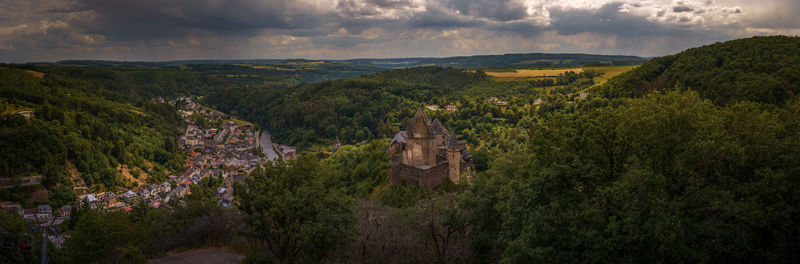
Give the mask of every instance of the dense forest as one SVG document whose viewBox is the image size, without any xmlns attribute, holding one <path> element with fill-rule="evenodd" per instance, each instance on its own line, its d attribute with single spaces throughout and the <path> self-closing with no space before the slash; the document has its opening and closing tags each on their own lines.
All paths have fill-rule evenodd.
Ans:
<svg viewBox="0 0 800 264">
<path fill-rule="evenodd" d="M 164 179 L 166 172 L 180 170 L 183 164 L 183 154 L 177 147 L 176 139 L 183 121 L 178 117 L 174 107 L 164 103 L 158 103 L 138 97 L 126 96 L 120 92 L 136 91 L 140 94 L 147 90 L 129 82 L 118 82 L 116 86 L 109 86 L 107 82 L 74 78 L 60 69 L 41 72 L 12 67 L 2 67 L 0 71 L 0 109 L 4 113 L 0 117 L 0 131 L 2 135 L 0 159 L 0 172 L 5 179 L 42 175 L 44 187 L 54 192 L 51 198 L 54 205 L 69 203 L 76 199 L 72 188 L 76 175 L 88 185 L 104 186 L 109 189 L 115 186 L 131 185 L 131 181 L 123 181 L 118 166 L 123 164 L 150 175 L 153 180 Z M 24 194 L 28 188 L 17 187 L 0 190 L 3 200 L 24 201 Z M 33 116 L 28 118 L 16 113 L 20 111 L 33 111 Z M 73 167 L 75 175 L 67 173 Z"/>
<path fill-rule="evenodd" d="M 744 100 L 774 104 L 783 104 L 800 93 L 800 52 L 800 42 L 797 37 L 775 36 L 771 37 L 756 37 L 719 43 L 687 50 L 677 54 L 654 59 L 610 81 L 598 90 L 601 95 L 611 98 L 619 97 L 642 96 L 653 90 L 690 90 L 697 91 L 701 97 L 711 99 L 715 104 L 723 105 Z"/>
<path fill-rule="evenodd" d="M 128 213 L 81 210 L 63 227 L 73 234 L 52 260 L 68 263 L 141 263 L 172 250 L 208 246 L 227 246 L 247 255 L 245 263 L 333 262 L 338 263 L 637 263 L 670 262 L 712 263 L 727 262 L 792 263 L 800 261 L 800 189 L 800 102 L 797 72 L 800 37 L 756 37 L 708 45 L 652 60 L 599 86 L 594 86 L 594 72 L 568 73 L 552 81 L 495 82 L 480 70 L 429 66 L 394 70 L 345 79 L 286 86 L 254 85 L 210 77 L 203 102 L 271 130 L 276 141 L 302 147 L 304 154 L 297 159 L 268 162 L 234 186 L 235 207 L 221 209 L 212 197 L 220 179 L 206 178 L 187 198 L 157 209 L 141 206 Z M 116 100 L 125 89 L 104 89 L 102 82 L 53 71 L 39 77 L 9 65 L 3 70 L 3 109 L 36 109 L 34 119 L 4 114 L 2 132 L 20 139 L 2 141 L 20 153 L 22 144 L 48 149 L 77 165 L 82 158 L 64 137 L 93 148 L 102 169 L 124 162 L 149 161 L 158 169 L 170 169 L 175 157 L 167 143 L 180 124 L 170 106 L 143 99 Z M 434 189 L 389 183 L 388 138 L 402 129 L 417 108 L 455 104 L 456 111 L 425 110 L 431 118 L 439 118 L 446 129 L 468 143 L 477 173 L 467 184 L 448 183 Z M 46 154 L 36 153 L 27 164 L 7 155 L 7 169 L 19 174 L 49 166 Z M 4 230 L 15 234 L 26 228 L 22 219 L 0 211 L 0 223 Z M 36 256 L 15 254 L 8 257 L 15 262 L 35 262 Z M 42 139 L 23 136 L 22 127 L 40 132 Z M 337 137 L 346 145 L 332 153 L 327 149 Z M 88 182 L 95 171 L 91 166 L 82 171 Z M 91 124 L 104 124 L 110 135 Z M 580 98 L 578 92 L 589 92 L 588 98 Z M 177 84 L 175 94 L 186 93 Z"/>
<path fill-rule="evenodd" d="M 453 104 L 458 106 L 458 111 L 452 112 L 437 111 L 429 113 L 441 119 L 459 134 L 463 132 L 469 141 L 478 145 L 481 135 L 486 141 L 494 137 L 489 135 L 500 126 L 513 126 L 531 111 L 530 105 L 538 98 L 570 100 L 569 95 L 593 85 L 593 78 L 597 73 L 589 71 L 579 73 L 569 72 L 555 80 L 551 79 L 506 83 L 492 81 L 482 71 L 429 66 L 387 71 L 353 78 L 302 85 L 286 89 L 267 88 L 231 87 L 219 90 L 206 97 L 205 102 L 219 109 L 258 123 L 262 126 L 269 129 L 279 142 L 306 147 L 318 144 L 331 144 L 335 138 L 351 143 L 389 137 L 404 127 L 416 109 L 424 106 Z M 509 101 L 508 105 L 501 106 L 486 101 L 492 97 L 498 97 Z M 552 89 L 551 95 L 546 94 L 547 89 Z"/>
<path fill-rule="evenodd" d="M 370 198 L 356 202 L 355 215 L 362 210 L 391 217 L 395 229 L 387 230 L 357 220 L 358 238 L 340 236 L 342 240 L 356 241 L 365 249 L 352 249 L 358 256 L 377 262 L 395 262 L 399 259 L 416 259 L 422 262 L 702 262 L 794 262 L 800 257 L 793 249 L 800 245 L 800 230 L 794 223 L 800 222 L 800 192 L 790 186 L 800 185 L 800 171 L 794 161 L 800 159 L 800 103 L 794 92 L 788 92 L 779 100 L 763 100 L 761 90 L 777 89 L 767 83 L 750 83 L 744 91 L 733 85 L 741 74 L 723 63 L 706 64 L 703 68 L 671 68 L 666 75 L 649 71 L 666 60 L 681 61 L 686 54 L 723 54 L 728 50 L 746 50 L 758 46 L 758 56 L 752 56 L 755 62 L 772 63 L 772 58 L 791 58 L 799 53 L 798 38 L 773 37 L 745 39 L 706 46 L 650 62 L 593 90 L 588 100 L 575 100 L 564 94 L 547 94 L 538 89 L 526 90 L 525 83 L 507 84 L 506 91 L 497 94 L 511 97 L 508 107 L 463 107 L 454 113 L 428 112 L 452 128 L 467 119 L 479 138 L 488 134 L 497 139 L 488 144 L 472 139 L 470 127 L 457 131 L 475 150 L 480 172 L 462 192 L 443 188 L 432 193 L 412 187 L 372 185 L 374 177 L 346 177 L 348 188 L 374 186 Z M 457 99 L 462 107 L 492 89 L 479 74 L 443 68 L 418 68 L 305 86 L 287 95 L 303 114 L 326 108 L 324 100 L 309 105 L 309 96 L 318 95 L 327 86 L 334 86 L 344 100 L 334 106 L 355 106 L 355 114 L 381 113 L 375 105 L 387 104 L 397 108 L 419 107 L 423 103 L 445 103 Z M 469 82 L 451 86 L 431 84 L 435 89 L 424 86 L 437 71 L 473 75 Z M 518 119 L 508 118 L 479 131 L 481 113 L 494 117 L 492 110 L 509 117 L 508 112 L 523 113 Z M 702 80 L 708 71 L 728 78 L 693 88 L 682 88 L 686 80 Z M 407 94 L 394 104 L 384 98 L 395 98 L 400 85 L 410 81 L 420 84 L 416 94 Z M 771 75 L 787 92 L 794 88 L 794 76 Z M 375 97 L 370 103 L 354 104 L 348 100 L 375 93 L 385 87 L 384 97 Z M 436 223 L 402 217 L 418 210 L 426 210 Z M 656 79 L 679 89 L 643 89 L 641 85 Z M 300 257 L 327 258 L 344 249 L 330 248 L 329 256 L 298 250 Z M 730 52 L 729 61 L 748 59 L 749 52 Z M 298 257 L 271 250 L 265 255 L 286 260 Z M 526 107 L 538 95 L 546 99 L 538 108 Z M 385 238 L 404 241 L 387 252 Z M 362 175 L 368 170 L 352 164 L 349 175 Z M 339 125 L 364 125 L 349 119 L 340 119 Z M 402 130 L 402 118 L 397 118 L 393 131 Z M 538 90 L 541 94 L 528 97 L 515 93 L 516 88 L 524 95 Z M 344 195 L 339 187 L 329 187 L 329 191 Z M 375 156 L 375 163 L 386 164 L 385 158 Z M 360 92 L 348 94 L 350 88 L 361 86 Z M 392 235 L 396 232 L 408 232 L 402 239 Z M 333 131 L 320 137 L 343 136 Z M 311 115 L 309 124 L 322 124 Z M 492 135 L 492 129 L 500 129 L 506 132 Z M 354 225 L 343 221 L 340 228 Z M 305 127 L 305 123 L 292 123 L 296 127 Z M 382 85 L 386 77 L 395 80 Z M 725 96 L 724 89 L 736 89 Z M 337 109 L 335 117 L 346 111 Z M 277 114 L 271 120 L 282 120 Z M 253 113 L 269 113 L 260 109 Z M 652 78 L 641 77 L 648 72 Z M 428 234 L 415 233 L 424 229 Z"/>
</svg>

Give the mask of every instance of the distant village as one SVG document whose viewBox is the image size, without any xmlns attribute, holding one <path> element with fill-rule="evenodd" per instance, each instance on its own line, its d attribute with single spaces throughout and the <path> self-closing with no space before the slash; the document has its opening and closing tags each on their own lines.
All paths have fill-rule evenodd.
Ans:
<svg viewBox="0 0 800 264">
<path fill-rule="evenodd" d="M 179 200 L 191 193 L 193 185 L 200 184 L 203 179 L 212 177 L 222 180 L 223 185 L 214 191 L 220 206 L 229 207 L 233 205 L 233 182 L 244 183 L 245 175 L 267 160 L 258 153 L 259 134 L 251 124 L 240 125 L 230 121 L 222 123 L 221 127 L 204 130 L 197 125 L 192 117 L 197 115 L 201 116 L 211 123 L 221 123 L 227 116 L 222 113 L 195 103 L 190 97 L 182 97 L 166 103 L 182 108 L 177 112 L 188 125 L 183 135 L 178 138 L 178 145 L 188 154 L 182 173 L 170 175 L 165 182 L 140 185 L 130 189 L 120 188 L 115 192 L 90 193 L 82 182 L 75 185 L 80 202 L 75 206 L 87 206 L 93 209 L 130 211 L 134 205 L 143 203 L 156 208 L 163 206 L 173 200 Z M 19 214 L 37 228 L 50 228 L 49 238 L 56 246 L 62 246 L 65 238 L 56 227 L 70 218 L 73 207 L 68 205 L 53 209 L 50 205 L 40 205 L 35 208 L 23 208 L 19 203 L 2 203 L 2 208 L 7 211 Z M 294 158 L 294 148 L 275 144 L 275 150 L 281 158 Z"/>
</svg>

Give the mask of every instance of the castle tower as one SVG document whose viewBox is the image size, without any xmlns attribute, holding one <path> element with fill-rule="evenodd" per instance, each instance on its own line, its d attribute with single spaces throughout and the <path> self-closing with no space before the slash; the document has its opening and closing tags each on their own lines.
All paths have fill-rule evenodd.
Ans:
<svg viewBox="0 0 800 264">
<path fill-rule="evenodd" d="M 458 183 L 460 176 L 461 154 L 460 145 L 455 137 L 453 135 L 448 143 L 447 150 L 448 173 L 448 177 L 452 183 Z"/>
<path fill-rule="evenodd" d="M 404 160 L 407 164 L 419 166 L 436 166 L 436 151 L 433 132 L 431 130 L 431 122 L 420 108 L 416 113 L 406 132 L 408 136 L 406 143 L 406 149 L 403 154 L 404 156 Z"/>
</svg>

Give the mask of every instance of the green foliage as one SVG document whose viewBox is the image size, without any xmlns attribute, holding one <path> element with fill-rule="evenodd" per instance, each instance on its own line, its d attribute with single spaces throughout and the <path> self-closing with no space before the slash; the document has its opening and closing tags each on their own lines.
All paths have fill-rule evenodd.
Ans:
<svg viewBox="0 0 800 264">
<path fill-rule="evenodd" d="M 338 150 L 330 157 L 323 160 L 321 165 L 325 170 L 330 172 L 330 176 L 326 180 L 326 186 L 333 188 L 339 189 L 344 193 L 356 197 L 363 198 L 373 193 L 374 189 L 381 184 L 385 184 L 389 174 L 389 162 L 386 153 L 389 141 L 387 138 L 380 140 L 375 140 L 365 144 L 360 144 L 355 146 L 347 145 Z"/>
<path fill-rule="evenodd" d="M 134 206 L 129 213 L 118 211 L 99 211 L 84 209 L 73 212 L 72 219 L 66 227 L 71 228 L 70 236 L 66 241 L 61 262 L 72 263 L 144 263 L 147 258 L 161 255 L 172 250 L 232 243 L 232 238 L 241 231 L 243 220 L 237 210 L 219 207 L 216 200 L 197 196 L 192 196 L 181 202 L 172 202 L 155 209 L 144 203 Z"/>
<path fill-rule="evenodd" d="M 611 80 L 596 90 L 608 97 L 616 97 L 645 96 L 649 91 L 671 89 L 698 91 L 701 97 L 711 99 L 715 104 L 724 105 L 744 100 L 774 104 L 783 104 L 794 95 L 800 94 L 800 44 L 800 37 L 771 36 L 769 37 L 755 37 L 724 42 L 691 49 L 674 55 L 654 59 Z"/>
<path fill-rule="evenodd" d="M 0 95 L 5 101 L 35 109 L 34 118 L 25 119 L 18 115 L 0 115 L 0 147 L 4 150 L 0 155 L 0 171 L 4 172 L 2 178 L 17 175 L 42 175 L 44 187 L 53 188 L 56 184 L 71 185 L 66 169 L 67 160 L 73 163 L 88 184 L 102 184 L 109 187 L 122 185 L 115 166 L 122 163 L 143 168 L 146 162 L 153 162 L 156 171 L 181 169 L 183 156 L 175 145 L 182 122 L 171 105 L 141 100 L 136 101 L 108 89 L 99 81 L 78 79 L 64 75 L 56 67 L 42 78 L 33 77 L 18 68 L 2 68 L 0 72 Z M 62 200 L 72 195 L 62 192 L 57 197 Z"/>
<path fill-rule="evenodd" d="M 356 233 L 353 201 L 337 190 L 325 186 L 326 171 L 321 169 L 319 162 L 312 156 L 302 156 L 297 160 L 270 162 L 251 173 L 244 191 L 240 196 L 241 208 L 248 216 L 247 221 L 254 231 L 253 235 L 264 243 L 266 249 L 283 262 L 291 262 L 324 258 L 332 251 L 352 241 Z"/>
<path fill-rule="evenodd" d="M 66 242 L 63 250 L 67 256 L 69 263 L 87 263 L 96 261 L 105 260 L 100 262 L 122 262 L 120 258 L 116 258 L 122 251 L 124 256 L 130 254 L 130 251 L 138 249 L 142 238 L 140 231 L 135 225 L 124 213 L 118 212 L 103 212 L 91 210 L 84 210 L 74 221 L 76 222 L 70 238 Z"/>
<path fill-rule="evenodd" d="M 459 69 L 430 67 L 421 67 L 379 73 L 355 78 L 302 85 L 288 89 L 281 90 L 268 88 L 252 89 L 245 87 L 232 87 L 224 89 L 206 97 L 206 102 L 223 111 L 236 111 L 247 119 L 252 120 L 269 129 L 277 141 L 304 147 L 317 143 L 329 144 L 338 136 L 343 142 L 354 142 L 389 137 L 398 130 L 402 119 L 413 116 L 413 108 L 421 102 L 430 101 L 461 89 L 468 84 L 485 80 L 486 76 L 482 73 L 473 73 Z"/>
<path fill-rule="evenodd" d="M 784 262 L 800 258 L 792 249 L 799 244 L 792 236 L 800 231 L 793 223 L 800 220 L 797 209 L 792 205 L 800 202 L 800 192 L 787 187 L 800 183 L 794 159 L 800 157 L 797 146 L 798 130 L 786 129 L 794 126 L 799 114 L 794 106 L 791 111 L 769 105 L 745 102 L 719 107 L 693 93 L 670 92 L 666 94 L 652 94 L 640 99 L 597 100 L 580 104 L 574 113 L 554 113 L 539 121 L 531 130 L 527 148 L 503 155 L 495 160 L 486 174 L 480 174 L 465 195 L 464 205 L 471 210 L 468 220 L 471 224 L 470 243 L 475 255 L 484 261 L 517 262 L 751 262 L 755 261 Z"/>
</svg>

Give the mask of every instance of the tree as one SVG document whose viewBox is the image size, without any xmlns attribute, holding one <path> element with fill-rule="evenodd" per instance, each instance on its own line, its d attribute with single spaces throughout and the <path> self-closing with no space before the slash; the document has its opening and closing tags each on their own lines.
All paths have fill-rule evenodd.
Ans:
<svg viewBox="0 0 800 264">
<path fill-rule="evenodd" d="M 73 231 L 71 237 L 66 240 L 64 250 L 70 263 L 87 263 L 100 260 L 106 260 L 100 262 L 120 262 L 119 255 L 133 255 L 141 241 L 140 231 L 136 227 L 124 213 L 120 212 L 103 212 L 92 210 L 81 210 L 82 212 L 75 220 L 75 226 Z"/>
<path fill-rule="evenodd" d="M 326 173 L 321 167 L 315 157 L 308 155 L 295 160 L 270 162 L 252 172 L 246 183 L 246 187 L 240 197 L 241 208 L 248 216 L 247 221 L 254 231 L 254 235 L 259 242 L 256 246 L 267 250 L 283 262 L 293 263 L 303 260 L 324 259 L 334 250 L 354 239 L 356 233 L 353 201 L 335 189 L 329 189 L 322 183 Z"/>
</svg>

